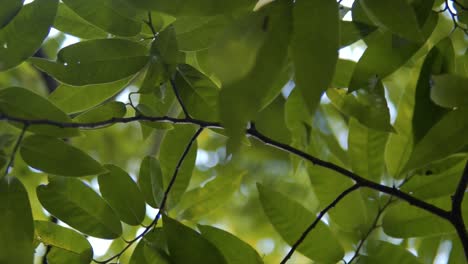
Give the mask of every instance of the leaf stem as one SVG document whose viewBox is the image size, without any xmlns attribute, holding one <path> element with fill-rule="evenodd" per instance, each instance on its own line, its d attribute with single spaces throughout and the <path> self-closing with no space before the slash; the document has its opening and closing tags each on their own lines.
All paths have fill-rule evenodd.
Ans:
<svg viewBox="0 0 468 264">
<path fill-rule="evenodd" d="M 2 176 L 6 177 L 8 174 L 10 170 L 10 168 L 14 166 L 15 157 L 20 145 L 21 145 L 22 139 L 23 139 L 28 126 L 28 124 L 23 124 L 23 127 L 21 132 L 19 136 L 11 153 L 9 161 L 5 169 L 4 175 Z"/>
</svg>

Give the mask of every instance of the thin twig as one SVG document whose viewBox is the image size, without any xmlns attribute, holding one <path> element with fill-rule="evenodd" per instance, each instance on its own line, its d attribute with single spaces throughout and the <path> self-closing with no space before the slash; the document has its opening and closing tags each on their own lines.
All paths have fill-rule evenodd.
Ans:
<svg viewBox="0 0 468 264">
<path fill-rule="evenodd" d="M 186 118 L 191 118 L 191 117 L 184 103 L 183 102 L 178 89 L 173 78 L 170 78 L 170 82 L 173 89 L 174 95 L 175 93 L 176 98 L 180 105 Z"/>
<path fill-rule="evenodd" d="M 304 231 L 300 237 L 293 245 L 287 254 L 283 259 L 280 264 L 285 264 L 289 260 L 300 245 L 306 238 L 309 233 L 314 229 L 323 217 L 328 211 L 334 207 L 344 198 L 349 194 L 354 191 L 360 188 L 360 184 L 355 184 L 349 188 L 344 191 L 339 195 L 327 206 L 321 211 L 311 225 L 309 225 L 305 231 Z"/>
<path fill-rule="evenodd" d="M 148 20 L 143 22 L 146 24 L 147 24 L 151 31 L 153 35 L 153 37 L 154 39 L 157 35 L 157 33 L 153 25 L 152 16 L 151 12 L 147 12 Z"/>
<path fill-rule="evenodd" d="M 378 226 L 378 222 L 382 214 L 386 209 L 393 201 L 391 197 L 384 206 L 380 208 L 379 209 L 375 217 L 371 226 L 368 231 L 360 241 L 356 249 L 354 254 L 351 259 L 347 262 L 347 264 L 351 264 L 354 260 L 356 260 L 359 255 L 361 249 L 364 244 L 372 233 Z"/>
<path fill-rule="evenodd" d="M 105 260 L 101 261 L 97 260 L 93 260 L 94 262 L 102 264 L 108 263 L 113 260 L 120 257 L 124 252 L 145 235 L 151 230 L 156 227 L 161 216 L 165 209 L 167 201 L 169 197 L 170 192 L 177 178 L 178 173 L 183 163 L 191 148 L 191 147 L 203 130 L 203 127 L 200 127 L 192 137 L 188 143 L 177 164 L 175 168 L 174 172 L 168 185 L 166 189 L 157 214 L 150 225 L 148 225 L 142 233 L 133 239 L 129 241 L 125 241 L 127 244 L 120 252 L 113 256 Z"/>
<path fill-rule="evenodd" d="M 4 176 L 5 177 L 8 175 L 10 168 L 14 166 L 15 157 L 23 138 L 28 127 L 28 125 L 27 124 L 23 124 L 23 127 L 21 132 L 19 136 L 11 153 L 9 161 L 5 169 Z"/>
</svg>

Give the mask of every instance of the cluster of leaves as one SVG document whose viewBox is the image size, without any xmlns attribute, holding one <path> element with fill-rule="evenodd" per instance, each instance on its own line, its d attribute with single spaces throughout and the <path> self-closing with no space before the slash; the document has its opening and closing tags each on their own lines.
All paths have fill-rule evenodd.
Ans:
<svg viewBox="0 0 468 264">
<path fill-rule="evenodd" d="M 468 56 L 464 30 L 468 23 L 468 1 L 408 0 L 356 0 L 349 8 L 331 0 L 222 1 L 216 0 L 173 1 L 169 0 L 36 0 L 26 5 L 23 0 L 11 0 L 0 3 L 0 167 L 3 171 L 0 181 L 0 263 L 32 263 L 34 258 L 52 263 L 230 263 L 303 263 L 311 260 L 315 263 L 434 263 L 440 244 L 450 263 L 464 263 L 468 254 L 468 238 L 464 221 L 468 216 L 468 203 L 462 203 L 468 182 Z M 93 253 L 90 237 L 114 241 L 103 257 Z M 366 48 L 357 62 L 339 57 L 339 50 Z M 276 247 L 261 257 L 259 243 L 265 238 Z M 72 36 L 79 39 L 75 44 L 61 47 Z M 128 103 L 121 102 L 121 94 L 128 94 Z M 285 243 L 290 246 L 285 255 Z"/>
</svg>

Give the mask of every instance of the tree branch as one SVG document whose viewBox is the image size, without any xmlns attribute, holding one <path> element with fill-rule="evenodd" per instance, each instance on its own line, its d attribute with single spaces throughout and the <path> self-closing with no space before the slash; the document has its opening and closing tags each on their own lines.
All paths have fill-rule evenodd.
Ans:
<svg viewBox="0 0 468 264">
<path fill-rule="evenodd" d="M 468 162 L 467 160 L 463 173 L 457 186 L 457 188 L 452 198 L 451 222 L 455 228 L 464 249 L 466 259 L 468 260 L 468 236 L 465 223 L 464 222 L 462 210 L 462 204 L 467 187 L 468 183 Z"/>
<path fill-rule="evenodd" d="M 168 198 L 171 190 L 177 178 L 178 173 L 185 159 L 189 152 L 191 147 L 203 130 L 205 128 L 200 127 L 192 137 L 188 143 L 177 164 L 175 168 L 174 172 L 168 185 L 166 189 L 157 214 L 150 225 L 147 226 L 143 232 L 132 240 L 126 242 L 128 243 L 120 252 L 113 256 L 105 260 L 101 261 L 97 260 L 93 260 L 94 262 L 103 264 L 108 263 L 113 260 L 119 257 L 129 248 L 137 241 L 157 226 L 159 220 L 161 216 L 165 209 Z"/>
<path fill-rule="evenodd" d="M 447 220 L 451 218 L 450 212 L 419 199 L 402 191 L 395 187 L 389 187 L 369 180 L 333 163 L 322 160 L 291 146 L 274 140 L 268 137 L 251 127 L 245 131 L 247 134 L 257 139 L 266 144 L 277 148 L 307 160 L 316 165 L 335 171 L 344 176 L 353 180 L 362 187 L 369 188 L 396 197 L 405 201 L 412 205 L 427 211 L 440 217 Z M 215 122 L 211 122 L 190 118 L 176 118 L 167 116 L 157 117 L 152 117 L 141 115 L 132 117 L 116 118 L 112 118 L 104 121 L 83 123 L 61 122 L 44 119 L 32 120 L 8 115 L 0 113 L 0 120 L 4 120 L 18 123 L 30 126 L 35 125 L 49 125 L 64 128 L 97 128 L 112 124 L 123 123 L 129 123 L 137 121 L 162 122 L 177 124 L 193 124 L 198 125 L 203 128 L 223 128 L 222 124 Z"/>
<path fill-rule="evenodd" d="M 15 157 L 20 145 L 28 126 L 27 124 L 23 124 L 23 127 L 21 132 L 17 140 L 11 153 L 9 161 L 5 169 L 5 171 L 3 177 L 5 177 L 8 175 L 10 168 L 14 166 L 14 163 Z"/>
<path fill-rule="evenodd" d="M 344 198 L 349 194 L 354 191 L 360 188 L 360 184 L 354 184 L 354 185 L 344 191 L 339 195 L 327 206 L 321 211 L 320 212 L 317 217 L 311 225 L 307 227 L 307 228 L 302 234 L 299 239 L 295 242 L 287 254 L 283 259 L 280 264 L 285 264 L 289 260 L 300 245 L 306 238 L 309 233 L 314 229 L 323 217 L 328 211 L 334 207 Z"/>
</svg>

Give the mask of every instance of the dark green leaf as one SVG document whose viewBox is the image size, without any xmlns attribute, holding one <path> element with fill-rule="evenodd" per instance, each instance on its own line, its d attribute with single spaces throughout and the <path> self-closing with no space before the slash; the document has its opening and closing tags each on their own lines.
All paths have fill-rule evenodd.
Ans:
<svg viewBox="0 0 468 264">
<path fill-rule="evenodd" d="M 190 140 L 195 133 L 194 127 L 186 125 L 187 126 L 180 126 L 176 129 L 168 131 L 162 143 L 159 156 L 163 178 L 164 191 L 169 184 L 175 172 L 178 163 Z M 190 149 L 179 170 L 178 169 L 177 177 L 169 195 L 169 203 L 170 207 L 177 203 L 187 188 L 191 178 L 193 169 L 195 165 L 195 161 L 197 154 L 197 142 L 194 142 Z"/>
<path fill-rule="evenodd" d="M 135 183 L 129 175 L 122 169 L 114 165 L 106 165 L 105 167 L 108 171 L 107 173 L 99 175 L 98 179 L 99 187 L 102 196 L 115 211 L 122 221 L 130 225 L 139 225 L 144 220 L 145 214 L 145 202 L 143 196 Z"/>
<path fill-rule="evenodd" d="M 468 106 L 468 78 L 451 74 L 444 74 L 440 75 L 433 75 L 432 78 L 433 84 L 431 90 L 431 99 L 437 104 L 444 107 L 464 107 Z"/>
<path fill-rule="evenodd" d="M 192 229 L 164 215 L 163 218 L 163 229 L 166 236 L 171 259 L 174 264 L 198 263 L 213 264 L 222 264 L 227 263 L 220 251 L 212 244 L 198 233 Z"/>
<path fill-rule="evenodd" d="M 281 96 L 279 96 L 265 108 L 259 112 L 255 121 L 255 125 L 258 130 L 273 139 L 283 143 L 289 143 L 291 140 L 291 136 L 290 132 L 287 128 L 284 118 L 277 118 L 285 116 L 285 108 L 286 100 Z"/>
<path fill-rule="evenodd" d="M 97 2 L 90 0 L 62 0 L 66 5 L 84 19 L 98 27 L 110 33 L 120 36 L 135 36 L 141 31 L 141 24 L 125 14 L 116 8 L 116 5 L 122 5 L 121 1 L 105 0 Z"/>
<path fill-rule="evenodd" d="M 81 42 L 66 47 L 59 51 L 57 63 L 48 60 L 37 58 L 31 58 L 30 60 L 35 66 L 51 75 L 58 80 L 67 84 L 80 86 L 83 85 L 103 83 L 116 81 L 134 74 L 143 68 L 148 61 L 148 52 L 146 48 L 138 43 L 129 40 L 119 39 L 99 39 Z"/>
<path fill-rule="evenodd" d="M 261 185 L 257 185 L 263 209 L 265 213 L 275 229 L 290 246 L 299 238 L 304 231 L 316 218 L 315 214 L 309 211 L 301 205 L 282 194 Z M 324 223 L 320 222 L 309 234 L 297 250 L 312 260 L 328 263 L 333 263 L 339 261 L 344 255 L 344 251 L 342 247 L 336 239 L 330 230 Z"/>
<path fill-rule="evenodd" d="M 95 160 L 79 149 L 66 143 L 59 139 L 43 136 L 33 135 L 24 139 L 22 143 L 20 153 L 25 162 L 32 167 L 47 173 L 55 174 L 65 176 L 84 176 L 97 174 L 105 172 L 105 169 Z"/>
<path fill-rule="evenodd" d="M 163 178 L 160 164 L 158 160 L 150 156 L 148 156 L 143 159 L 140 168 L 138 180 L 138 184 L 143 195 L 147 203 L 154 208 L 158 208 L 161 204 L 164 193 Z"/>
<path fill-rule="evenodd" d="M 306 104 L 312 114 L 320 101 L 321 96 L 329 86 L 333 77 L 338 56 L 340 33 L 338 5 L 337 1 L 321 0 L 314 1 L 306 0 L 297 0 L 294 5 L 293 18 L 293 35 L 291 44 L 293 61 L 295 66 L 295 79 L 297 87 L 305 98 Z"/>
<path fill-rule="evenodd" d="M 366 89 L 374 84 L 376 79 L 381 79 L 392 73 L 406 63 L 420 47 L 421 45 L 401 38 L 388 32 L 376 32 L 366 43 L 368 46 L 364 53 L 359 60 L 354 70 L 352 78 L 349 87 L 351 91 L 357 90 L 362 88 Z"/>
<path fill-rule="evenodd" d="M 110 102 L 102 105 L 83 113 L 72 119 L 76 122 L 80 123 L 95 122 L 99 122 L 111 120 L 113 118 L 121 118 L 125 116 L 126 112 L 126 107 L 125 103 L 113 101 L 115 102 Z"/>
<path fill-rule="evenodd" d="M 424 37 L 419 25 L 415 12 L 407 0 L 361 0 L 362 5 L 368 16 L 378 24 L 392 31 L 392 32 L 410 40 L 418 41 L 422 41 Z"/>
<path fill-rule="evenodd" d="M 69 114 L 73 114 L 85 110 L 92 108 L 100 104 L 106 100 L 114 96 L 124 88 L 128 82 L 128 78 L 111 83 L 90 85 L 78 87 L 66 85 L 60 85 L 49 95 L 48 99 L 62 110 Z"/>
<path fill-rule="evenodd" d="M 2 239 L 0 239 L 0 246 L 3 250 L 0 250 L 0 263 L 9 263 L 28 264 L 33 263 L 33 258 L 34 250 L 33 246 L 34 230 L 31 208 L 26 190 L 22 183 L 17 178 L 3 177 L 0 181 L 0 232 Z"/>
<path fill-rule="evenodd" d="M 414 111 L 412 124 L 413 126 L 414 142 L 418 143 L 422 138 L 436 122 L 440 120 L 447 111 L 434 103 L 430 98 L 431 88 L 431 75 L 436 74 L 445 73 L 452 68 L 450 61 L 454 55 L 454 51 L 450 39 L 446 38 L 439 43 L 429 53 L 426 57 L 421 69 L 416 87 Z"/>
<path fill-rule="evenodd" d="M 16 117 L 34 120 L 37 119 L 45 119 L 58 122 L 66 122 L 70 123 L 71 119 L 67 115 L 46 99 L 26 89 L 18 87 L 12 87 L 0 90 L 0 112 Z M 79 135 L 78 129 L 68 128 L 59 128 L 54 126 L 42 125 L 31 125 L 27 129 L 32 132 L 45 135 L 61 137 L 70 137 Z M 22 127 L 21 125 L 17 125 L 18 127 Z"/>
<path fill-rule="evenodd" d="M 36 52 L 40 47 L 43 41 L 46 37 L 53 22 L 56 14 L 58 0 L 37 0 L 24 6 L 11 22 L 0 30 L 0 71 L 5 71 L 18 65 Z M 4 7 L 4 3 L 2 3 L 2 12 Z"/>
<path fill-rule="evenodd" d="M 125 0 L 136 6 L 143 9 L 150 9 L 177 16 L 209 16 L 224 13 L 229 13 L 241 8 L 249 7 L 253 7 L 254 1 L 250 0 L 225 1 L 209 0 L 193 0 L 189 2 L 183 1 L 179 1 L 175 2 L 170 0 L 162 0 L 158 1 L 146 0 Z"/>
<path fill-rule="evenodd" d="M 340 24 L 340 47 L 348 46 L 365 37 L 377 29 L 375 26 L 364 24 L 364 23 L 348 21 L 341 21 Z"/>
<path fill-rule="evenodd" d="M 74 12 L 66 5 L 62 3 L 59 3 L 56 17 L 54 23 L 53 27 L 65 33 L 84 39 L 103 38 L 107 37 L 107 33 L 99 28 L 89 23 Z"/>
<path fill-rule="evenodd" d="M 214 244 L 223 255 L 226 259 L 228 264 L 258 264 L 263 263 L 263 261 L 257 252 L 248 244 L 230 233 L 220 229 L 205 225 L 199 225 L 198 228 L 201 232 L 202 236 Z"/>
<path fill-rule="evenodd" d="M 38 240 L 46 245 L 50 245 L 54 248 L 54 252 L 49 252 L 47 258 L 49 263 L 65 263 L 62 261 L 66 260 L 66 263 L 79 263 L 86 264 L 90 263 L 93 257 L 93 250 L 87 239 L 82 235 L 73 230 L 58 225 L 51 222 L 43 221 L 34 221 L 35 229 L 35 233 Z"/>
<path fill-rule="evenodd" d="M 70 226 L 88 235 L 100 238 L 111 239 L 119 237 L 122 233 L 122 227 L 120 222 L 112 209 L 99 195 L 83 182 L 77 179 L 61 177 L 49 177 L 49 184 L 37 187 L 37 194 L 40 202 L 47 211 Z"/>
<path fill-rule="evenodd" d="M 2 28 L 10 22 L 17 14 L 21 9 L 23 5 L 24 0 L 8 0 L 10 1 L 2 2 L 2 7 L 0 10 L 0 29 Z"/>
<path fill-rule="evenodd" d="M 431 162 L 438 160 L 455 153 L 463 148 L 468 142 L 468 137 L 466 136 L 468 133 L 468 108 L 453 110 L 447 114 L 431 128 L 415 147 L 410 159 L 406 167 L 408 169 L 418 168 Z"/>
</svg>

